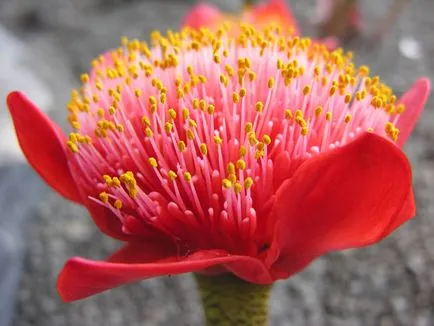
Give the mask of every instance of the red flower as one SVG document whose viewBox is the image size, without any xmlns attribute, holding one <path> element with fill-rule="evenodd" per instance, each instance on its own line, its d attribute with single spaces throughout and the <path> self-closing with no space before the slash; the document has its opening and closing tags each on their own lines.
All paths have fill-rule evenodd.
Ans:
<svg viewBox="0 0 434 326">
<path fill-rule="evenodd" d="M 123 284 L 161 275 L 191 272 L 216 273 L 228 271 L 249 282 L 267 284 L 300 271 L 317 257 L 330 251 L 363 246 L 379 241 L 415 214 L 409 162 L 400 149 L 408 137 L 426 101 L 430 86 L 428 79 L 419 79 L 399 101 L 377 77 L 369 78 L 367 67 L 355 68 L 349 56 L 338 50 L 331 53 L 323 46 L 311 43 L 309 39 L 287 38 L 270 27 L 259 33 L 252 27 L 244 27 L 236 39 L 226 37 L 228 30 L 222 27 L 217 32 L 186 30 L 163 37 L 155 33 L 152 37 L 154 47 L 150 48 L 144 42 L 124 40 L 124 46 L 94 60 L 92 74 L 82 76 L 83 88 L 73 92 L 68 108 L 70 123 L 75 130 L 67 140 L 58 127 L 19 92 L 10 93 L 7 100 L 22 150 L 30 163 L 46 182 L 64 197 L 86 206 L 97 226 L 108 235 L 125 242 L 124 247 L 103 262 L 74 257 L 67 262 L 58 279 L 58 291 L 65 301 L 77 300 Z"/>
<path fill-rule="evenodd" d="M 292 28 L 297 35 L 299 30 L 296 21 L 292 13 L 287 6 L 284 0 L 269 0 L 268 2 L 252 6 L 248 6 L 242 11 L 240 15 L 234 15 L 222 12 L 214 6 L 204 3 L 200 3 L 187 13 L 186 17 L 184 19 L 183 25 L 194 28 L 207 27 L 211 29 L 217 29 L 225 21 L 231 22 L 242 21 L 253 25 L 259 28 L 266 27 L 273 23 L 278 25 L 287 30 Z"/>
<path fill-rule="evenodd" d="M 288 34 L 297 36 L 300 34 L 296 19 L 287 5 L 285 0 L 269 0 L 253 6 L 246 6 L 242 12 L 238 15 L 221 12 L 220 10 L 213 6 L 204 2 L 198 4 L 186 14 L 183 20 L 183 26 L 194 28 L 206 27 L 214 30 L 218 28 L 222 23 L 226 22 L 237 23 L 232 25 L 234 30 L 232 31 L 235 35 L 239 21 L 253 25 L 259 29 L 274 24 L 280 26 L 284 31 L 288 31 Z M 335 37 L 327 37 L 321 41 L 330 49 L 335 49 L 339 43 Z"/>
</svg>

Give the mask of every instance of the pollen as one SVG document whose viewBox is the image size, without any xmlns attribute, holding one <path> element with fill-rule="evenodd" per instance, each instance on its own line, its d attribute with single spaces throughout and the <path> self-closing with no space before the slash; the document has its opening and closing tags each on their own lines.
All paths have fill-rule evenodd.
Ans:
<svg viewBox="0 0 434 326">
<path fill-rule="evenodd" d="M 253 179 L 251 177 L 247 177 L 245 180 L 244 185 L 245 189 L 250 189 L 252 187 L 253 183 Z"/>
<path fill-rule="evenodd" d="M 156 159 L 154 157 L 150 157 L 148 160 L 148 162 L 153 168 L 157 168 L 158 166 Z"/>
<path fill-rule="evenodd" d="M 200 144 L 199 149 L 200 147 L 200 151 L 203 155 L 207 155 L 208 151 L 207 146 L 205 143 L 201 143 L 203 144 Z"/>
<path fill-rule="evenodd" d="M 183 177 L 184 175 L 184 180 L 188 182 L 190 182 L 192 180 L 192 176 L 190 172 L 184 172 Z"/>
<path fill-rule="evenodd" d="M 117 209 L 121 209 L 123 205 L 121 200 L 117 199 L 113 204 L 113 206 Z"/>
<path fill-rule="evenodd" d="M 223 178 L 222 183 L 223 188 L 227 189 L 232 188 L 233 184 L 229 179 L 224 179 Z"/>
<path fill-rule="evenodd" d="M 177 174 L 172 170 L 169 170 L 168 174 L 168 178 L 172 181 L 173 181 L 177 178 Z"/>
<path fill-rule="evenodd" d="M 104 203 L 108 203 L 109 199 L 109 197 L 107 193 L 105 192 L 101 192 L 99 195 L 100 200 Z"/>
</svg>

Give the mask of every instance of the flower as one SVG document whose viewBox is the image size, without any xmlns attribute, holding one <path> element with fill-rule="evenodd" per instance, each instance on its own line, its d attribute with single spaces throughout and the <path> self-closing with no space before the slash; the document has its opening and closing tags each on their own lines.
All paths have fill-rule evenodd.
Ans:
<svg viewBox="0 0 434 326">
<path fill-rule="evenodd" d="M 7 99 L 20 145 L 30 164 L 52 188 L 65 197 L 87 207 L 95 223 L 104 233 L 126 244 L 104 262 L 75 257 L 68 260 L 59 276 L 57 288 L 64 301 L 77 300 L 123 284 L 161 275 L 197 272 L 210 274 L 229 272 L 251 283 L 268 284 L 299 272 L 317 257 L 330 251 L 369 245 L 382 239 L 415 214 L 410 165 L 400 148 L 409 136 L 422 110 L 430 89 L 430 82 L 424 78 L 417 81 L 399 100 L 377 76 L 370 78 L 367 66 L 355 68 L 350 55 L 339 49 L 332 52 L 306 38 L 286 37 L 275 25 L 260 31 L 249 25 L 243 25 L 236 39 L 227 36 L 230 27 L 224 26 L 215 31 L 186 29 L 179 33 L 169 32 L 166 38 L 154 31 L 151 48 L 144 42 L 124 39 L 122 46 L 94 60 L 92 73 L 82 75 L 83 88 L 74 92 L 68 105 L 69 121 L 74 130 L 67 139 L 59 128 L 21 93 L 13 91 Z"/>
<path fill-rule="evenodd" d="M 190 10 L 184 18 L 183 26 L 194 28 L 206 27 L 212 29 L 217 29 L 224 21 L 233 22 L 240 21 L 251 24 L 259 28 L 265 27 L 273 23 L 279 25 L 285 30 L 289 29 L 294 33 L 298 34 L 298 29 L 296 21 L 292 13 L 287 6 L 284 0 L 269 0 L 267 2 L 253 6 L 247 5 L 239 16 L 222 12 L 215 7 L 211 5 L 203 3 L 198 4 Z M 239 25 L 233 24 L 234 29 Z"/>
<path fill-rule="evenodd" d="M 262 28 L 274 24 L 278 25 L 290 35 L 299 36 L 299 29 L 295 18 L 291 11 L 284 0 L 268 0 L 266 2 L 252 6 L 247 4 L 239 15 L 230 14 L 222 12 L 212 5 L 201 2 L 192 8 L 186 15 L 183 20 L 183 26 L 197 29 L 204 27 L 215 30 L 225 22 L 232 22 L 232 34 L 236 34 L 239 24 L 236 22 L 242 22 L 254 25 L 258 28 Z M 339 43 L 335 37 L 327 37 L 321 41 L 330 49 L 335 49 Z"/>
</svg>

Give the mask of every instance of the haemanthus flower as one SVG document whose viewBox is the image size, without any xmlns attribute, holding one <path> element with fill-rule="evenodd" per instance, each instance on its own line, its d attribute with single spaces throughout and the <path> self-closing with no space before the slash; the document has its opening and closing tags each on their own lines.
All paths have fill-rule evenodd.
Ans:
<svg viewBox="0 0 434 326">
<path fill-rule="evenodd" d="M 94 60 L 92 73 L 82 76 L 83 88 L 73 92 L 68 108 L 70 122 L 75 131 L 66 139 L 60 129 L 19 92 L 10 93 L 7 101 L 14 121 L 19 142 L 29 162 L 48 184 L 65 197 L 86 206 L 97 226 L 108 235 L 125 242 L 125 246 L 103 262 L 74 257 L 68 260 L 58 279 L 58 290 L 65 301 L 73 301 L 130 282 L 161 275 L 194 272 L 210 274 L 229 272 L 249 282 L 266 285 L 300 271 L 317 257 L 330 251 L 363 246 L 379 241 L 415 214 L 410 165 L 400 148 L 408 137 L 426 101 L 430 87 L 428 79 L 420 79 L 399 100 L 377 76 L 370 78 L 367 66 L 356 68 L 349 53 L 338 50 L 330 52 L 323 45 L 311 43 L 310 39 L 286 36 L 275 25 L 260 31 L 250 26 L 242 26 L 240 35 L 235 39 L 227 37 L 227 25 L 215 31 L 185 29 L 179 33 L 170 32 L 165 38 L 156 32 L 152 36 L 152 47 L 136 40 L 124 40 L 123 46 Z"/>
</svg>

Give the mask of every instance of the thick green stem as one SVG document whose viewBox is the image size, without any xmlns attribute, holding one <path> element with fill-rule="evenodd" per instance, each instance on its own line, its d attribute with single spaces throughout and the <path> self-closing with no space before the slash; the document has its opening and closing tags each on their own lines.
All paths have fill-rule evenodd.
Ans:
<svg viewBox="0 0 434 326">
<path fill-rule="evenodd" d="M 227 273 L 215 276 L 207 276 L 196 274 L 196 277 L 205 314 L 206 322 L 206 326 L 268 326 L 268 304 L 271 285 L 259 285 L 246 282 L 238 278 L 231 274 Z"/>
</svg>

